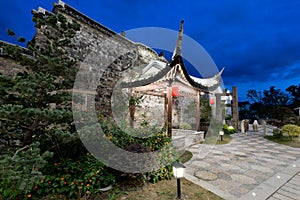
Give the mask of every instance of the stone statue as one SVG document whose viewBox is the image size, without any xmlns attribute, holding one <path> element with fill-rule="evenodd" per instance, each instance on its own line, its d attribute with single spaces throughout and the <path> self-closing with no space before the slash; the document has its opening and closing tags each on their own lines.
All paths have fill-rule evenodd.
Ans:
<svg viewBox="0 0 300 200">
<path fill-rule="evenodd" d="M 258 121 L 256 120 L 255 119 L 253 123 L 252 127 L 253 125 L 253 130 L 254 132 L 258 132 Z"/>
<path fill-rule="evenodd" d="M 241 133 L 245 133 L 245 120 L 242 120 L 241 123 Z"/>
</svg>

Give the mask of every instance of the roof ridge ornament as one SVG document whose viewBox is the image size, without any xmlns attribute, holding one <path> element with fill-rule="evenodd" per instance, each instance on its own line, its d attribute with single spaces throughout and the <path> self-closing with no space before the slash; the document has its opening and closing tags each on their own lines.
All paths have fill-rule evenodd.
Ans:
<svg viewBox="0 0 300 200">
<path fill-rule="evenodd" d="M 65 2 L 61 1 L 63 0 L 58 0 L 58 5 L 61 5 L 64 9 L 65 5 Z"/>
<path fill-rule="evenodd" d="M 172 59 L 174 59 L 175 56 L 178 55 L 182 56 L 182 44 L 183 32 L 183 28 L 184 20 L 181 20 L 180 24 L 180 28 L 178 33 L 178 37 L 176 42 L 176 46 L 173 53 Z"/>
<path fill-rule="evenodd" d="M 43 7 L 38 7 L 38 13 L 46 14 L 44 13 L 46 13 L 46 9 L 42 8 Z"/>
</svg>

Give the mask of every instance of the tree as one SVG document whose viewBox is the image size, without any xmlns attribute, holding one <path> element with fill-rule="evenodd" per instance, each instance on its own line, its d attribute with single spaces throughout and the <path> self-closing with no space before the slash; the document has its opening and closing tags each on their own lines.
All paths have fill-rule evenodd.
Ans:
<svg viewBox="0 0 300 200">
<path fill-rule="evenodd" d="M 14 150 L 21 146 L 29 145 L 37 141 L 41 143 L 41 147 L 43 152 L 47 150 L 55 151 L 57 155 L 62 156 L 66 151 L 63 145 L 71 141 L 79 140 L 77 136 L 73 122 L 71 102 L 72 97 L 70 92 L 72 88 L 77 69 L 75 60 L 68 55 L 67 48 L 72 47 L 71 39 L 76 33 L 80 29 L 80 25 L 74 21 L 68 21 L 62 14 L 52 15 L 43 15 L 35 14 L 33 20 L 40 34 L 40 43 L 35 43 L 36 37 L 27 43 L 27 47 L 32 53 L 33 57 L 23 54 L 22 49 L 18 46 L 4 46 L 4 51 L 16 61 L 24 66 L 24 71 L 18 74 L 14 77 L 9 77 L 5 75 L 0 75 L 0 100 L 1 104 L 0 109 L 0 138 L 4 143 L 7 153 L 10 149 Z"/>
<path fill-rule="evenodd" d="M 275 89 L 275 88 L 276 87 L 272 86 L 267 90 L 260 91 L 252 90 L 248 90 L 247 97 L 250 101 L 252 103 L 251 108 L 251 109 L 256 111 L 259 116 L 264 117 L 274 117 L 274 114 L 277 108 L 281 106 L 287 106 L 287 104 L 289 100 L 289 96 L 285 93 L 279 89 Z"/>
<path fill-rule="evenodd" d="M 286 105 L 289 99 L 289 96 L 285 93 L 283 92 L 279 89 L 275 89 L 274 85 L 269 88 L 269 90 L 265 90 L 257 92 L 256 90 L 248 90 L 247 97 L 252 103 L 260 103 L 266 106 L 269 105 L 278 106 L 282 106 Z"/>
<path fill-rule="evenodd" d="M 289 86 L 286 90 L 289 94 L 290 94 L 292 103 L 291 102 L 291 107 L 294 108 L 300 107 L 300 83 L 298 86 L 294 85 Z"/>
</svg>

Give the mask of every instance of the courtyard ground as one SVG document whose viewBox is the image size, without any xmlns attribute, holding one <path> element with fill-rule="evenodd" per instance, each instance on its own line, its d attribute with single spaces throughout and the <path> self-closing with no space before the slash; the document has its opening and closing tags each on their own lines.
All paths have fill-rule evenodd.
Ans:
<svg viewBox="0 0 300 200">
<path fill-rule="evenodd" d="M 185 164 L 187 168 L 186 178 L 191 181 L 201 186 L 226 199 L 255 199 L 262 199 L 273 198 L 274 195 L 283 195 L 282 199 L 299 199 L 299 194 L 295 190 L 300 191 L 300 185 L 299 175 L 300 167 L 300 152 L 299 148 L 295 148 L 275 143 L 264 138 L 261 127 L 258 132 L 249 131 L 245 134 L 239 133 L 232 135 L 232 140 L 229 144 L 221 145 L 197 144 L 188 149 L 193 155 L 192 159 Z M 293 183 L 294 189 L 283 189 L 288 183 Z"/>
</svg>

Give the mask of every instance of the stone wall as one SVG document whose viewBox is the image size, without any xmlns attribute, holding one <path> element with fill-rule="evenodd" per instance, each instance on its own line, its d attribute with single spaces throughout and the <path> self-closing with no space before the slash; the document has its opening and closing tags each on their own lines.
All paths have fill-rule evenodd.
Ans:
<svg viewBox="0 0 300 200">
<path fill-rule="evenodd" d="M 8 46 L 13 46 L 15 45 L 2 41 L 0 41 L 0 73 L 6 75 L 10 76 L 14 76 L 19 72 L 24 71 L 25 67 L 23 66 L 12 58 L 11 56 L 4 52 L 4 48 Z M 20 49 L 23 55 L 26 55 L 32 57 L 32 53 L 27 49 L 22 47 L 20 47 Z"/>
<path fill-rule="evenodd" d="M 145 97 L 143 101 L 136 109 L 136 114 L 135 112 L 136 120 L 136 124 L 141 124 L 143 119 L 150 123 L 150 125 L 157 125 L 164 126 L 165 121 L 164 116 L 164 98 L 162 97 L 146 95 L 143 97 Z"/>
<path fill-rule="evenodd" d="M 10 76 L 14 76 L 19 72 L 23 71 L 24 70 L 24 66 L 22 66 L 14 60 L 7 56 L 1 55 L 0 56 L 0 73 L 6 75 Z"/>
<path fill-rule="evenodd" d="M 81 29 L 76 34 L 72 41 L 75 47 L 68 50 L 72 56 L 81 62 L 82 67 L 82 63 L 90 65 L 92 63 L 93 67 L 99 75 L 99 83 L 97 88 L 96 101 L 96 108 L 100 113 L 111 116 L 111 99 L 113 91 L 120 80 L 130 76 L 134 76 L 140 72 L 142 68 L 146 66 L 150 61 L 159 58 L 155 51 L 141 44 L 135 43 L 105 27 L 65 4 L 56 4 L 53 9 L 54 13 L 61 13 L 69 20 L 74 20 L 81 25 Z"/>
</svg>

